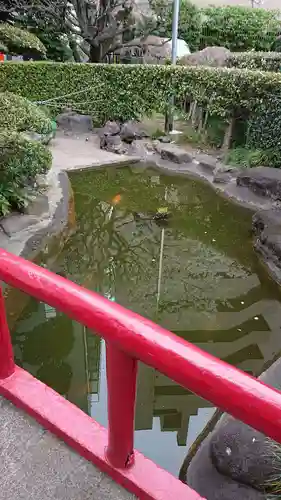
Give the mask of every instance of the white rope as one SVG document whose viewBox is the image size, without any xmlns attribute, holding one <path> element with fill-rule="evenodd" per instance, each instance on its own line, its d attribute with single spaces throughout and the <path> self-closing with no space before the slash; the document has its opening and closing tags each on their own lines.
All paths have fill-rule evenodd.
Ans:
<svg viewBox="0 0 281 500">
<path fill-rule="evenodd" d="M 74 95 L 80 94 L 90 89 L 93 89 L 93 86 L 88 86 L 90 87 L 85 87 L 84 89 L 60 96 L 48 99 L 47 100 L 33 101 L 36 104 L 47 104 L 50 102 L 58 100 Z"/>
</svg>

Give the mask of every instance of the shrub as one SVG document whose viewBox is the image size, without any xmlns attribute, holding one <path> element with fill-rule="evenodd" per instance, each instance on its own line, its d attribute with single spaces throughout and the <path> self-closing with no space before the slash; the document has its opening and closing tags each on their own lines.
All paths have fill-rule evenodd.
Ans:
<svg viewBox="0 0 281 500">
<path fill-rule="evenodd" d="M 70 107 L 78 112 L 91 114 L 97 124 L 102 124 L 109 119 L 124 120 L 138 118 L 157 112 L 164 113 L 169 99 L 174 95 L 179 106 L 186 100 L 190 102 L 194 101 L 207 112 L 209 117 L 217 117 L 218 123 L 222 121 L 227 124 L 230 118 L 256 116 L 264 103 L 274 99 L 281 102 L 281 73 L 246 70 L 235 68 L 219 68 L 160 65 L 115 65 L 35 62 L 17 63 L 8 62 L 0 64 L 0 90 L 15 92 L 30 99 L 44 101 L 51 109 L 53 114 L 63 108 Z M 257 149 L 279 151 L 274 144 L 278 142 L 280 135 L 276 134 L 276 123 L 268 121 L 268 134 L 272 145 L 262 149 L 253 139 L 251 149 Z M 279 117 L 279 104 L 275 111 Z"/>
<path fill-rule="evenodd" d="M 23 208 L 27 200 L 24 188 L 28 185 L 32 185 L 37 174 L 46 172 L 51 165 L 52 156 L 45 146 L 40 143 L 28 140 L 23 134 L 13 131 L 4 129 L 0 131 L 0 216 L 6 215 L 10 210 Z"/>
<path fill-rule="evenodd" d="M 270 95 L 261 102 L 258 108 L 251 116 L 249 121 L 247 139 L 247 143 L 250 148 L 257 147 L 267 152 L 267 165 L 281 167 L 281 118 L 280 107 L 281 99 L 273 95 Z"/>
<path fill-rule="evenodd" d="M 281 52 L 249 52 L 233 53 L 229 59 L 227 63 L 229 67 L 234 67 L 242 69 L 251 69 L 253 70 L 258 69 L 264 71 L 270 71 L 279 72 L 281 69 Z"/>
<path fill-rule="evenodd" d="M 201 27 L 201 16 L 200 9 L 194 4 L 188 0 L 180 0 L 180 7 L 179 18 L 180 20 L 178 28 L 178 37 L 184 40 L 188 45 L 191 51 L 199 50 L 198 49 L 200 41 Z M 165 2 L 164 10 L 166 15 L 162 16 L 161 28 L 155 34 L 168 38 L 172 37 L 173 3 L 168 3 L 168 10 Z M 155 12 L 157 13 L 159 9 L 159 0 L 154 0 L 153 4 Z"/>
<path fill-rule="evenodd" d="M 5 54 L 8 53 L 8 49 L 6 45 L 0 40 L 0 52 Z"/>
<path fill-rule="evenodd" d="M 108 119 L 126 119 L 137 118 L 154 112 L 163 112 L 171 95 L 176 95 L 178 101 L 183 100 L 188 96 L 207 108 L 209 113 L 224 117 L 232 116 L 234 111 L 241 108 L 251 111 L 260 105 L 260 101 L 266 98 L 268 93 L 281 97 L 281 74 L 229 68 L 192 67 L 161 65 L 123 65 L 34 62 L 18 63 L 8 62 L 0 64 L 0 90 L 14 92 L 34 101 L 51 99 L 51 109 L 60 109 L 71 106 L 74 110 L 91 113 L 97 121 L 103 122 Z"/>
<path fill-rule="evenodd" d="M 232 165 L 247 167 L 267 166 L 280 168 L 281 164 L 280 157 L 280 151 L 273 149 L 250 149 L 248 145 L 247 147 L 239 147 L 231 149 L 227 154 L 225 158 L 225 162 Z"/>
<path fill-rule="evenodd" d="M 20 131 L 26 131 L 24 130 L 34 131 L 38 133 L 46 134 L 52 132 L 52 126 L 51 122 L 40 108 L 26 99 L 18 95 L 7 92 L 0 93 L 0 129 L 3 128 Z"/>
<path fill-rule="evenodd" d="M 37 53 L 45 56 L 46 52 L 46 48 L 36 35 L 30 33 L 15 26 L 4 23 L 0 24 L 0 25 L 0 41 L 8 47 L 9 52 L 17 54 L 33 53 Z"/>
<path fill-rule="evenodd" d="M 209 7 L 202 9 L 203 18 L 201 40 L 201 49 L 210 46 L 223 46 L 234 52 L 238 52 L 251 50 L 262 51 L 269 51 L 276 39 L 277 34 L 280 28 L 280 23 L 276 12 L 260 8 L 254 9 L 250 7 L 236 6 L 226 6 L 222 7 Z"/>
</svg>

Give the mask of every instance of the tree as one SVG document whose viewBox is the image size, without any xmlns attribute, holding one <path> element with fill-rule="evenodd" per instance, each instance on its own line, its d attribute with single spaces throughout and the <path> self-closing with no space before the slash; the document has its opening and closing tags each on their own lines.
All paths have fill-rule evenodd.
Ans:
<svg viewBox="0 0 281 500">
<path fill-rule="evenodd" d="M 72 58 L 72 52 L 68 45 L 68 39 L 65 33 L 65 17 L 68 6 L 65 0 L 54 0 L 50 2 L 46 0 L 39 0 L 35 2 L 30 0 L 0 0 L 0 22 L 9 23 L 11 28 L 16 29 L 17 26 L 37 36 L 46 49 L 45 54 L 48 59 L 63 61 Z"/>
<path fill-rule="evenodd" d="M 223 46 L 234 52 L 239 52 L 252 50 L 261 51 L 270 51 L 276 39 L 277 34 L 280 28 L 280 22 L 277 17 L 276 12 L 267 10 L 260 8 L 256 8 L 237 6 L 226 6 L 224 7 L 208 7 L 202 10 L 203 15 L 200 48 L 202 49 L 208 46 Z"/>
<path fill-rule="evenodd" d="M 133 0 L 36 0 L 0 0 L 0 19 L 10 20 L 19 24 L 34 32 L 40 37 L 44 34 L 44 41 L 46 45 L 46 37 L 54 41 L 58 39 L 62 41 L 67 39 L 68 45 L 72 50 L 75 60 L 79 60 L 82 51 L 88 55 L 90 62 L 105 62 L 107 55 L 128 45 L 132 48 L 135 40 L 136 47 L 142 48 L 148 35 L 158 28 L 162 20 L 149 8 L 149 0 L 147 2 L 146 13 L 144 14 Z M 166 10 L 169 10 L 166 3 Z"/>
<path fill-rule="evenodd" d="M 199 8 L 189 0 L 180 0 L 179 24 L 178 37 L 184 40 L 188 45 L 191 51 L 196 51 L 199 47 L 201 31 L 201 13 Z M 156 13 L 159 28 L 155 30 L 155 34 L 165 37 L 170 38 L 172 37 L 173 4 L 169 2 L 168 9 L 166 0 L 156 0 L 152 2 L 153 11 Z"/>
</svg>

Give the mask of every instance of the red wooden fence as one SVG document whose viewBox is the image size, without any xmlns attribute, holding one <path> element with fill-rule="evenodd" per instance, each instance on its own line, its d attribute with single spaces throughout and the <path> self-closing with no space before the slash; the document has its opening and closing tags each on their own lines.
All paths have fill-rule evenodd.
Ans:
<svg viewBox="0 0 281 500">
<path fill-rule="evenodd" d="M 0 294 L 0 393 L 33 416 L 47 428 L 62 438 L 81 454 L 92 461 L 121 484 L 141 498 L 165 500 L 177 496 L 193 500 L 201 498 L 198 494 L 133 449 L 133 441 L 136 378 L 138 360 L 155 368 L 185 387 L 277 441 L 281 443 L 281 393 L 237 369 L 203 351 L 148 320 L 110 301 L 32 263 L 0 249 L 0 279 L 7 283 L 56 308 L 105 338 L 107 355 L 108 411 L 108 431 L 63 398 L 14 364 L 10 336 L 6 320 L 4 299 Z"/>
</svg>

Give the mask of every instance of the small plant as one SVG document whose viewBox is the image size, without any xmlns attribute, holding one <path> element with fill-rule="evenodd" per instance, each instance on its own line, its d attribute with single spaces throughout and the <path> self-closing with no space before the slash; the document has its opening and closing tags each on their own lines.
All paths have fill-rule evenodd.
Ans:
<svg viewBox="0 0 281 500">
<path fill-rule="evenodd" d="M 31 53 L 40 54 L 45 56 L 46 52 L 46 48 L 36 35 L 12 25 L 4 23 L 0 24 L 0 41 L 7 46 L 9 52 L 17 54 Z"/>
<path fill-rule="evenodd" d="M 269 162 L 269 158 L 265 151 L 259 150 L 252 150 L 245 147 L 239 147 L 229 150 L 225 158 L 225 162 L 230 165 L 240 166 L 247 167 L 255 167 L 264 165 L 268 166 Z"/>
<path fill-rule="evenodd" d="M 0 95 L 0 129 L 3 128 L 19 131 L 33 131 L 42 134 L 49 134 L 52 130 L 52 125 L 51 121 L 39 107 L 23 97 L 9 92 L 2 92 Z"/>
<path fill-rule="evenodd" d="M 12 132 L 9 130 L 0 130 L 0 216 L 5 216 L 12 210 L 22 210 L 27 203 L 28 199 L 26 188 L 28 186 L 32 188 L 37 174 L 46 172 L 51 166 L 52 155 L 48 149 L 40 143 L 29 140 L 23 135 L 17 132 Z"/>
</svg>

